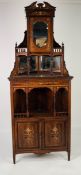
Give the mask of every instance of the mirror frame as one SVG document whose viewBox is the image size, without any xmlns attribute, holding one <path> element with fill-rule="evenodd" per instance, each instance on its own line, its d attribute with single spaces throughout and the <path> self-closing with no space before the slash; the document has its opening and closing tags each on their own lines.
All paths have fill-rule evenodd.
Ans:
<svg viewBox="0 0 81 175">
<path fill-rule="evenodd" d="M 28 51 L 28 55 L 36 55 L 36 54 L 40 55 L 45 54 L 43 55 L 47 54 L 45 55 L 50 54 L 51 54 L 53 50 L 53 23 L 52 18 L 48 17 L 39 17 L 41 18 L 37 17 L 32 17 L 28 19 L 27 22 L 28 29 L 27 29 L 29 34 L 27 38 L 27 43 Z M 33 23 L 37 23 L 35 22 L 42 22 L 47 23 L 48 27 L 48 40 L 46 45 L 40 48 L 37 47 L 33 41 Z"/>
</svg>

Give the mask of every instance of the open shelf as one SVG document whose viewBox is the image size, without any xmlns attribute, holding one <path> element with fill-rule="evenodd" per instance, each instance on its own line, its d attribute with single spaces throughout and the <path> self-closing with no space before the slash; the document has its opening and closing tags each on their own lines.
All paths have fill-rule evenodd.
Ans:
<svg viewBox="0 0 81 175">
<path fill-rule="evenodd" d="M 62 113 L 62 115 L 66 113 L 67 115 L 68 111 L 68 93 L 65 88 L 61 88 L 56 92 L 55 97 L 55 107 L 56 115 L 58 112 L 61 116 Z"/>
<path fill-rule="evenodd" d="M 54 116 L 58 117 L 67 116 L 68 114 L 68 93 L 66 89 L 64 88 L 59 88 L 55 94 L 55 97 L 52 90 L 46 87 L 34 88 L 28 93 L 28 97 L 27 97 L 26 91 L 25 93 L 24 90 L 20 89 L 17 89 L 14 93 L 14 117 L 19 118 L 23 118 L 28 117 L 28 113 L 29 115 L 29 117 L 41 117 L 45 116 L 47 117 Z M 54 102 L 55 100 L 55 104 L 54 106 Z M 28 100 L 26 99 L 28 98 Z"/>
<path fill-rule="evenodd" d="M 26 98 L 26 93 L 21 89 L 17 89 L 14 93 L 14 113 L 18 113 L 16 114 L 21 113 L 22 114 L 27 112 Z"/>
<path fill-rule="evenodd" d="M 42 114 L 40 113 L 44 114 L 42 113 L 46 113 L 48 114 L 53 112 L 53 96 L 52 91 L 48 88 L 42 87 L 44 88 L 35 88 L 30 91 L 28 95 L 28 101 L 29 113 L 38 113 Z"/>
</svg>

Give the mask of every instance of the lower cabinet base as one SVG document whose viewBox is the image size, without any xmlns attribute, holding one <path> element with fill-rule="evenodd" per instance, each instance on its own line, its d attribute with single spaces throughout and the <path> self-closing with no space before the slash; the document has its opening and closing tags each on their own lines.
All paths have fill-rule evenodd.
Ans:
<svg viewBox="0 0 81 175">
<path fill-rule="evenodd" d="M 15 165 L 16 161 L 16 155 L 21 154 L 28 153 L 37 154 L 38 156 L 48 154 L 55 152 L 66 151 L 67 152 L 68 160 L 69 162 L 70 160 L 70 151 L 62 150 L 57 150 L 59 151 L 55 150 L 54 151 L 46 150 L 39 150 L 41 151 L 37 150 L 33 150 L 35 151 L 18 151 L 15 153 L 13 153 L 13 162 Z"/>
<path fill-rule="evenodd" d="M 17 119 L 15 120 L 15 124 L 13 129 L 14 137 L 12 137 L 16 139 L 13 139 L 13 161 L 15 164 L 15 160 L 16 154 L 31 153 L 37 154 L 39 155 L 48 153 L 53 152 L 62 151 L 66 151 L 68 154 L 68 160 L 70 160 L 70 138 L 67 125 L 67 119 L 65 115 L 65 117 L 54 119 L 53 117 L 43 118 L 43 116 L 41 120 L 41 118 L 35 118 L 21 119 L 23 120 Z M 67 134 L 68 132 L 68 136 Z"/>
</svg>

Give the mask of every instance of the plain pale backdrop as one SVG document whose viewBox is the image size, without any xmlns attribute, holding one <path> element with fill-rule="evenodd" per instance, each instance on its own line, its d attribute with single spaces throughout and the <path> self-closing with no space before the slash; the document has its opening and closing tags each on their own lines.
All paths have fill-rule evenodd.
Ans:
<svg viewBox="0 0 81 175">
<path fill-rule="evenodd" d="M 22 41 L 24 36 L 24 32 L 26 29 L 26 17 L 24 7 L 30 5 L 33 1 L 34 0 L 27 1 L 29 0 L 0 0 L 0 149 L 1 155 L 0 160 L 4 159 L 8 161 L 12 156 L 11 152 L 12 148 L 12 142 L 11 144 L 12 139 L 11 134 L 11 119 L 10 98 L 10 88 L 8 78 L 13 68 L 15 59 L 15 45 L 16 41 L 18 44 Z M 78 152 L 79 148 L 81 145 L 81 140 L 80 142 L 81 136 L 80 137 L 81 131 L 81 0 L 47 0 L 51 5 L 56 6 L 56 9 L 54 21 L 54 32 L 55 40 L 60 44 L 63 42 L 65 46 L 65 63 L 70 75 L 74 76 L 74 79 L 72 81 L 71 105 L 72 121 L 71 119 L 72 128 L 72 132 L 76 133 L 72 135 L 73 142 L 74 150 L 76 149 L 76 155 L 80 154 L 80 152 Z M 38 1 L 38 3 L 44 1 L 38 0 Z M 31 157 L 29 157 L 29 162 L 30 161 Z M 76 127 L 77 132 L 73 130 L 75 130 Z M 26 157 L 25 159 L 25 164 L 26 162 Z M 58 167 L 57 169 L 56 173 L 58 171 Z M 56 159 L 57 161 L 57 157 L 56 155 Z M 4 173 L 0 175 L 6 174 Z M 33 174 L 33 171 L 32 173 L 29 174 Z M 9 167 L 10 169 L 10 164 Z"/>
</svg>

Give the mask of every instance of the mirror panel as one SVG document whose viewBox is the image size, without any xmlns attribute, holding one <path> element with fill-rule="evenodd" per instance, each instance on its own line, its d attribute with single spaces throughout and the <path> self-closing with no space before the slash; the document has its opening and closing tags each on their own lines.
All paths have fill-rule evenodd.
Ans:
<svg viewBox="0 0 81 175">
<path fill-rule="evenodd" d="M 46 70 L 50 69 L 50 57 L 48 56 L 40 56 L 40 63 L 41 61 L 40 65 L 41 63 L 40 68 L 42 70 Z"/>
<path fill-rule="evenodd" d="M 19 74 L 23 74 L 27 73 L 28 68 L 30 72 L 37 71 L 48 71 L 57 72 L 61 72 L 61 56 L 55 56 L 51 57 L 47 55 L 39 56 L 34 55 L 29 57 L 24 56 L 20 56 L 19 70 Z"/>
<path fill-rule="evenodd" d="M 40 56 L 40 70 L 52 70 L 54 72 L 60 72 L 61 70 L 61 57 L 59 56 L 49 57 L 51 56 Z"/>
<path fill-rule="evenodd" d="M 21 74 L 26 74 L 28 69 L 27 62 L 27 56 L 21 55 L 20 54 L 19 60 L 20 58 L 19 64 L 19 68 L 18 73 Z"/>
<path fill-rule="evenodd" d="M 60 72 L 61 70 L 61 57 L 59 56 L 56 56 L 52 57 L 52 67 L 54 72 Z"/>
<path fill-rule="evenodd" d="M 39 22 L 35 22 L 33 25 L 33 40 L 34 44 L 39 48 L 43 48 L 42 47 L 46 46 L 48 39 L 48 24 L 47 23 L 38 21 Z"/>
<path fill-rule="evenodd" d="M 36 60 L 37 60 L 36 56 L 31 56 L 30 59 L 30 71 L 35 71 L 37 69 L 36 64 Z"/>
</svg>

